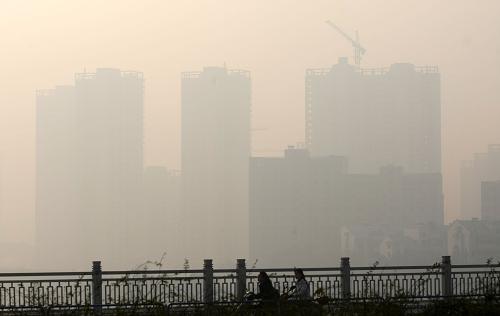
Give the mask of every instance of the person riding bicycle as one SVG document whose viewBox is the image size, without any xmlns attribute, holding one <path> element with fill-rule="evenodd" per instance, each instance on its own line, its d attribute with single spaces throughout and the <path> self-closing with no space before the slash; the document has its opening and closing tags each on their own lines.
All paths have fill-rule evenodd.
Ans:
<svg viewBox="0 0 500 316">
<path fill-rule="evenodd" d="M 258 277 L 258 281 L 259 293 L 252 296 L 253 299 L 261 299 L 262 301 L 269 302 L 277 300 L 279 298 L 279 294 L 277 290 L 274 288 L 271 280 L 266 272 L 263 271 L 259 273 Z"/>
<path fill-rule="evenodd" d="M 295 276 L 296 280 L 296 284 L 289 290 L 294 290 L 294 292 L 290 298 L 290 299 L 295 300 L 307 300 L 311 298 L 309 284 L 305 278 L 305 276 L 303 270 L 299 268 L 295 268 L 294 271 Z"/>
</svg>

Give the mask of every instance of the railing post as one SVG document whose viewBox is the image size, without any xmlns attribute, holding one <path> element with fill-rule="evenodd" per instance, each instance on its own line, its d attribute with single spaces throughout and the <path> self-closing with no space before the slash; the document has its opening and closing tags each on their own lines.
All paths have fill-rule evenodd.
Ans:
<svg viewBox="0 0 500 316">
<path fill-rule="evenodd" d="M 92 304 L 95 315 L 101 315 L 102 309 L 102 274 L 101 261 L 93 261 L 92 270 Z"/>
<path fill-rule="evenodd" d="M 342 257 L 341 260 L 340 272 L 341 274 L 341 297 L 342 299 L 346 299 L 350 298 L 351 292 L 350 268 L 350 266 L 349 257 Z"/>
<path fill-rule="evenodd" d="M 452 284 L 452 273 L 451 260 L 450 256 L 442 256 L 441 272 L 442 274 L 442 281 L 441 285 L 442 289 L 442 296 L 446 297 L 450 297 L 453 295 Z"/>
<path fill-rule="evenodd" d="M 238 301 L 242 301 L 244 297 L 246 289 L 246 264 L 245 259 L 237 259 L 236 270 L 236 278 L 237 276 L 236 285 L 236 297 Z"/>
<path fill-rule="evenodd" d="M 205 259 L 204 261 L 203 274 L 204 281 L 203 286 L 203 301 L 206 303 L 213 303 L 214 299 L 213 292 L 213 264 L 212 259 Z"/>
</svg>

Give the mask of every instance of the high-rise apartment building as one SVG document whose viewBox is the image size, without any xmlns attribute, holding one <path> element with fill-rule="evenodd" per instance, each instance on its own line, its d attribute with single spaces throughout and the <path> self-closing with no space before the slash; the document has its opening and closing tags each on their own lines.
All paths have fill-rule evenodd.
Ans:
<svg viewBox="0 0 500 316">
<path fill-rule="evenodd" d="M 198 259 L 209 256 L 222 264 L 233 264 L 234 258 L 246 257 L 248 249 L 248 169 L 250 153 L 250 129 L 251 83 L 249 71 L 234 70 L 218 67 L 207 67 L 201 72 L 182 74 L 182 209 L 186 233 L 190 236 L 183 239 L 190 241 L 185 247 L 187 258 Z"/>
<path fill-rule="evenodd" d="M 134 222 L 141 216 L 140 205 L 141 188 L 140 184 L 143 171 L 143 74 L 138 72 L 123 72 L 117 69 L 100 68 L 94 73 L 84 73 L 76 74 L 75 81 L 77 128 L 76 141 L 78 145 L 76 166 L 79 198 L 78 202 L 83 227 L 94 227 L 95 233 L 106 238 L 106 243 L 95 240 L 87 247 L 90 256 L 96 255 L 113 260 L 112 264 L 123 264 L 126 255 L 131 262 L 142 258 L 133 259 L 131 249 L 141 246 L 137 237 L 138 232 L 134 228 Z M 81 235 L 84 245 L 88 240 L 89 232 L 85 230 Z"/>
<path fill-rule="evenodd" d="M 341 58 L 338 64 L 329 69 L 309 69 L 306 73 L 306 142 L 313 156 L 339 155 L 348 157 L 350 172 L 359 173 L 375 173 L 384 165 L 394 165 L 403 167 L 405 172 L 414 173 L 441 173 L 441 126 L 440 103 L 440 76 L 437 67 L 418 67 L 405 63 L 394 64 L 388 68 L 374 69 L 360 69 L 347 63 L 347 58 Z"/>
<path fill-rule="evenodd" d="M 122 267 L 134 259 L 130 250 L 139 246 L 134 235 L 134 222 L 140 215 L 141 180 L 143 169 L 143 83 L 142 72 L 125 72 L 115 69 L 102 68 L 93 73 L 80 73 L 75 75 L 75 85 L 71 87 L 58 87 L 54 90 L 37 94 L 37 223 L 41 245 L 45 255 L 49 257 L 53 254 L 68 257 L 71 249 L 78 248 L 78 254 L 73 259 L 79 262 L 74 264 L 87 267 L 89 261 L 96 258 L 106 261 L 108 266 Z M 65 247 L 54 247 L 59 242 L 64 243 Z"/>
</svg>

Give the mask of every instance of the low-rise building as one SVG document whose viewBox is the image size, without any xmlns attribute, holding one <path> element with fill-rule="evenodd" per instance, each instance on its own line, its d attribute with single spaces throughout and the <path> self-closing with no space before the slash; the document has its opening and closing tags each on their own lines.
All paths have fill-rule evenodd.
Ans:
<svg viewBox="0 0 500 316">
<path fill-rule="evenodd" d="M 451 256 L 454 263 L 465 264 L 471 264 L 486 263 L 489 258 L 498 259 L 500 256 L 500 221 L 488 221 L 473 219 L 471 220 L 457 220 L 450 224 L 448 230 L 448 251 Z"/>
<path fill-rule="evenodd" d="M 436 225 L 443 225 L 443 204 L 441 174 L 410 174 L 395 165 L 382 168 L 378 174 L 349 174 L 347 158 L 338 156 L 311 157 L 306 149 L 287 148 L 283 157 L 252 158 L 250 164 L 250 259 L 257 259 L 265 266 L 302 265 L 327 265 L 336 264 L 341 254 L 341 227 L 356 225 L 368 225 L 376 227 L 375 231 L 384 231 L 384 227 L 397 227 L 401 229 L 420 223 L 432 223 Z M 373 260 L 367 259 L 363 264 L 369 264 Z M 388 241 L 384 247 L 390 249 Z"/>
<path fill-rule="evenodd" d="M 429 265 L 438 261 L 447 251 L 446 226 L 431 223 L 421 223 L 404 228 L 396 226 L 368 225 L 358 225 L 344 226 L 341 230 L 342 256 L 350 257 L 352 262 L 358 264 L 369 265 L 377 262 L 383 265 Z"/>
<path fill-rule="evenodd" d="M 460 197 L 461 219 L 466 220 L 470 220 L 473 218 L 481 218 L 482 182 L 499 181 L 500 179 L 500 144 L 489 144 L 487 152 L 474 154 L 474 159 L 462 163 L 460 178 Z"/>
</svg>

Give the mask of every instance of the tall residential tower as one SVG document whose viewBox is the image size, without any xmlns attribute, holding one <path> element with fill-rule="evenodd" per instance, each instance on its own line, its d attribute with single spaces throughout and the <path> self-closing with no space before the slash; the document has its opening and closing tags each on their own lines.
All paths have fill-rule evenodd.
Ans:
<svg viewBox="0 0 500 316">
<path fill-rule="evenodd" d="M 66 262 L 72 260 L 75 267 L 88 265 L 89 260 L 98 258 L 107 262 L 107 266 L 124 268 L 140 259 L 132 256 L 134 248 L 138 247 L 133 225 L 140 216 L 141 179 L 143 170 L 143 83 L 142 72 L 123 72 L 116 69 L 102 68 L 93 73 L 80 73 L 75 75 L 75 85 L 37 93 L 37 229 L 41 253 L 54 263 L 54 256 L 63 256 Z M 71 253 L 72 249 L 78 249 L 78 253 Z"/>
<path fill-rule="evenodd" d="M 187 257 L 194 259 L 192 254 L 203 257 L 210 256 L 222 264 L 234 262 L 234 258 L 247 257 L 248 247 L 248 180 L 250 149 L 250 128 L 251 82 L 249 72 L 216 67 L 207 67 L 201 72 L 182 74 L 182 210 L 186 227 L 185 231 L 189 236 L 190 244 L 185 246 Z"/>
<path fill-rule="evenodd" d="M 372 69 L 360 69 L 347 63 L 347 58 L 341 58 L 338 64 L 329 69 L 308 69 L 306 75 L 306 142 L 313 156 L 341 155 L 348 158 L 350 172 L 359 173 L 377 173 L 382 166 L 395 165 L 403 168 L 406 173 L 441 173 L 441 126 L 440 103 L 440 76 L 437 67 L 418 67 L 405 63 L 393 64 L 390 68 Z"/>
</svg>

